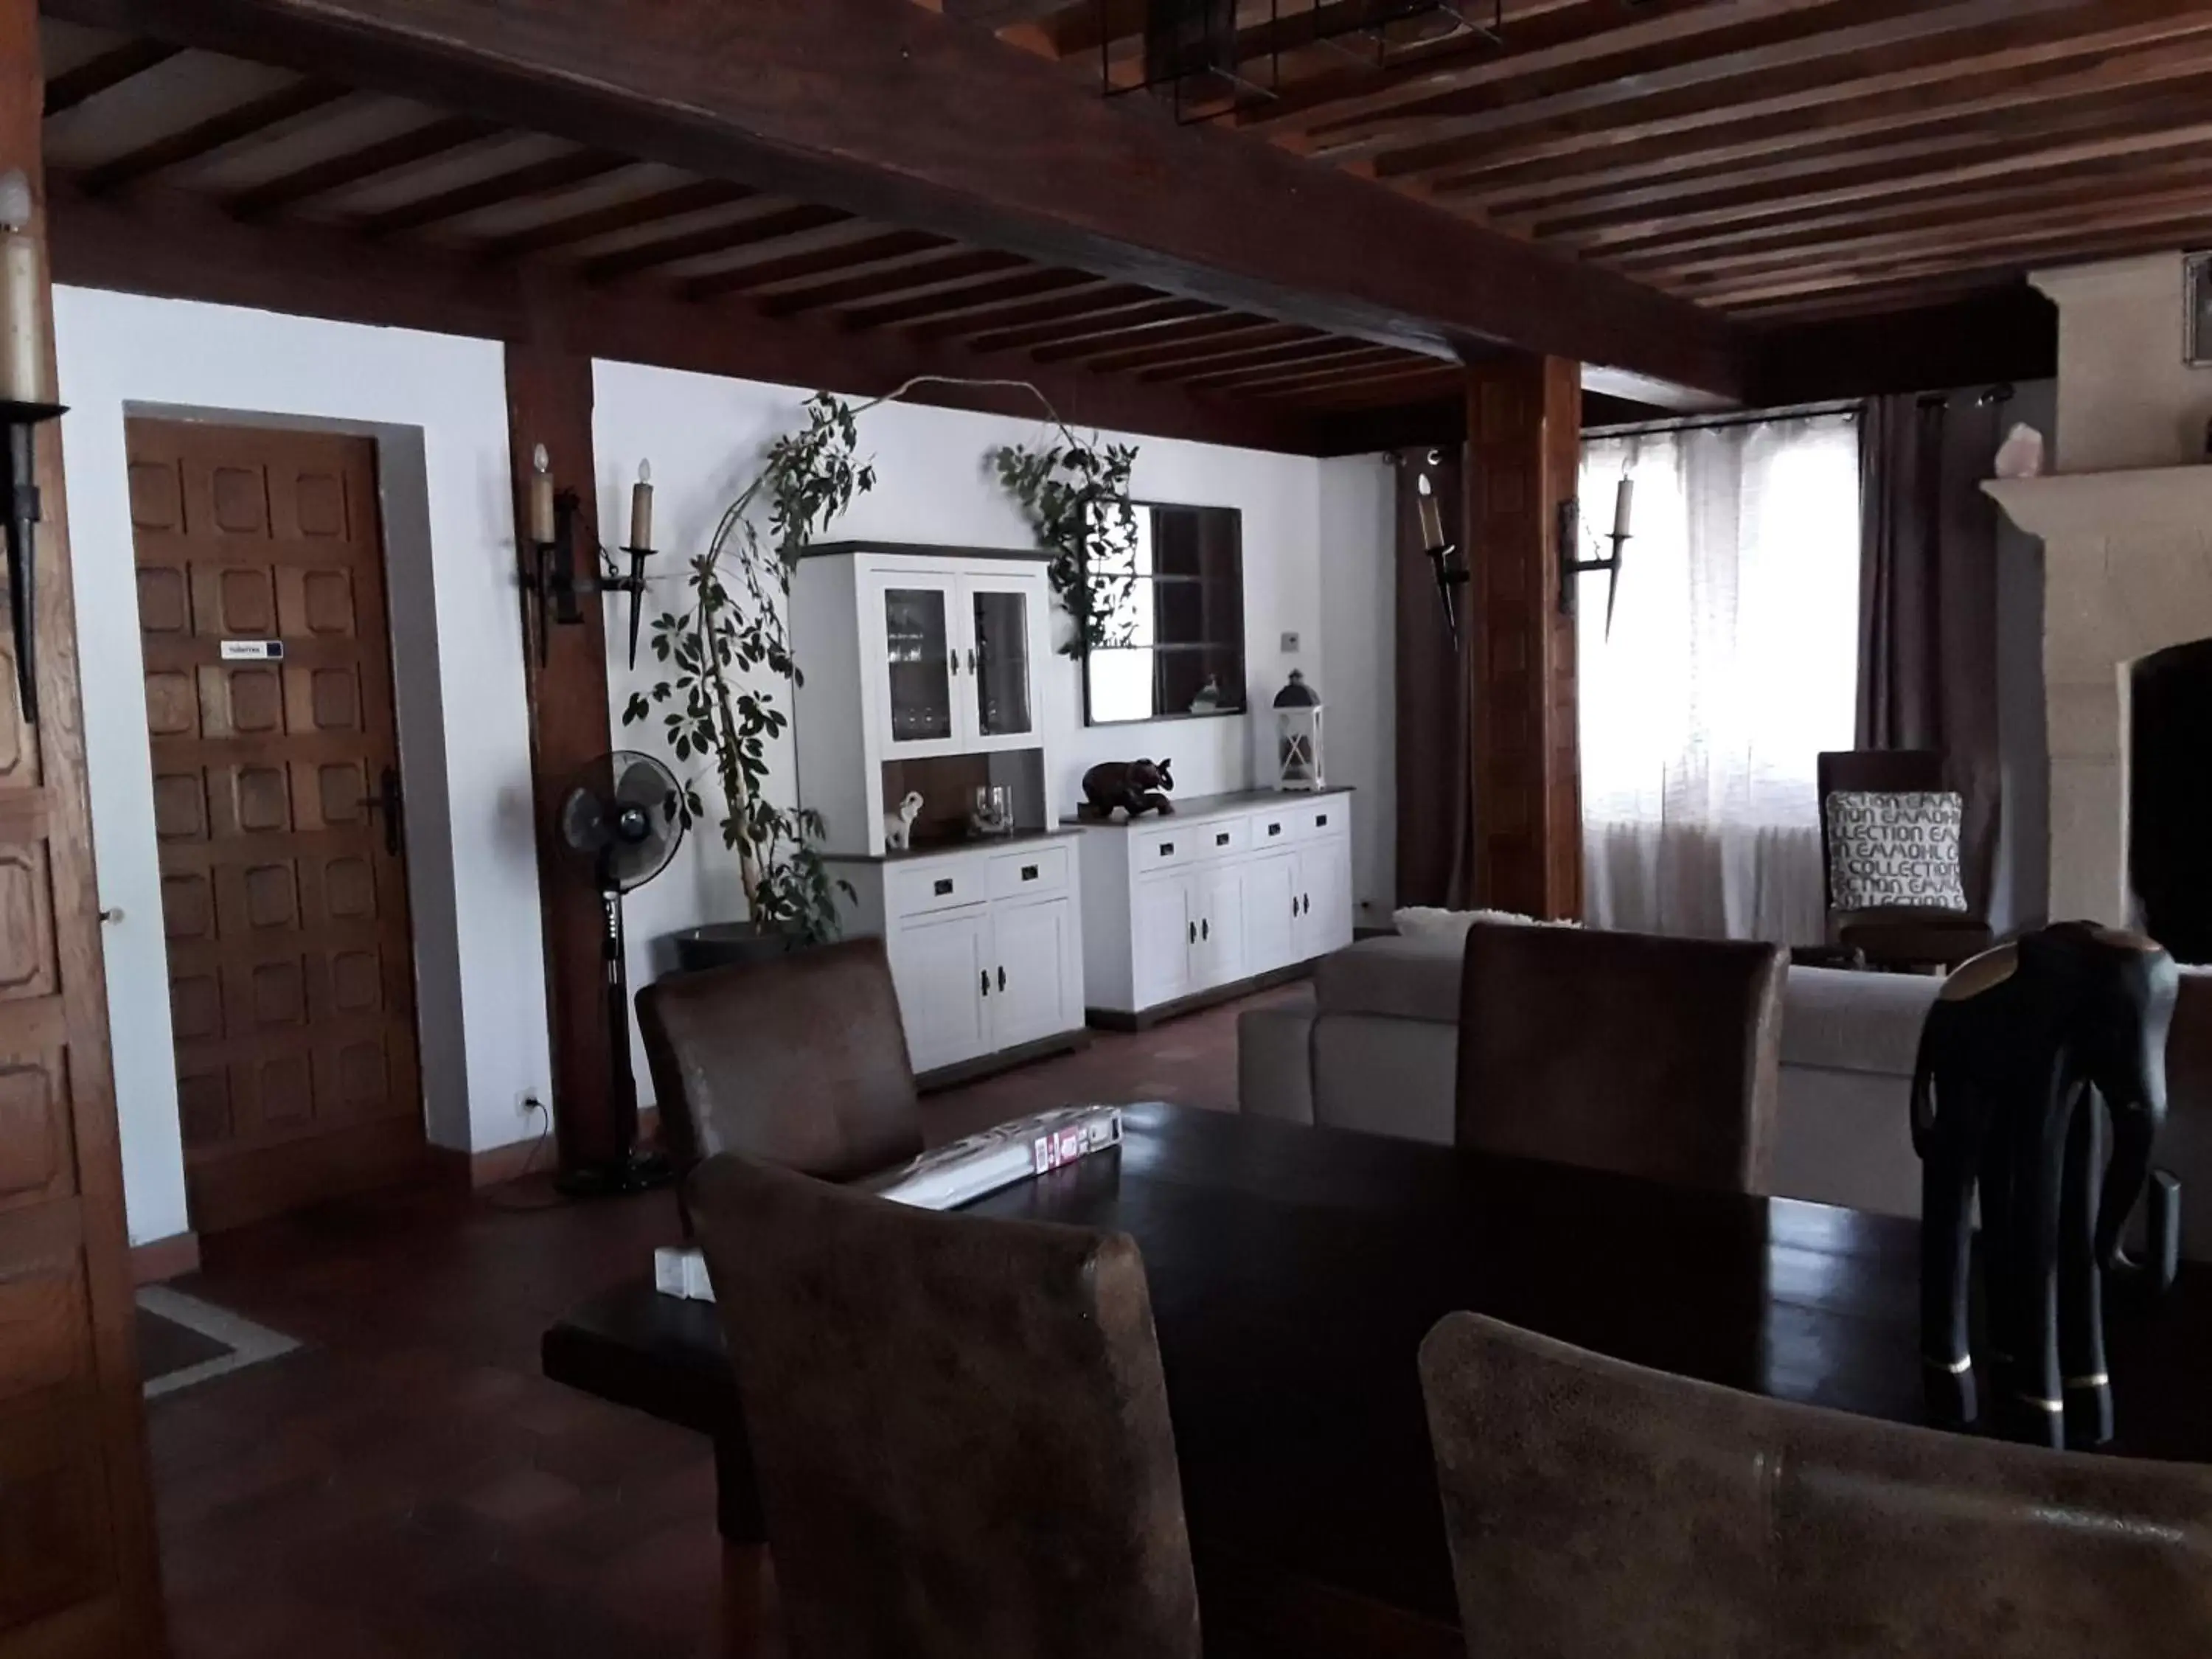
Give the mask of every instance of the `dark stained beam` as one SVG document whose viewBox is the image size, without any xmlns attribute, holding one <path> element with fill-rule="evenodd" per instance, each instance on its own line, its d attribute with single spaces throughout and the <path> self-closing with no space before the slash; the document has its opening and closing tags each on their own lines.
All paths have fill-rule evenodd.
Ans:
<svg viewBox="0 0 2212 1659">
<path fill-rule="evenodd" d="M 436 158 L 484 140 L 501 131 L 495 124 L 474 118 L 449 116 L 350 152 L 287 173 L 239 191 L 226 201 L 228 210 L 242 219 L 273 213 Z"/>
<path fill-rule="evenodd" d="M 1972 299 L 1905 313 L 1782 325 L 1761 331 L 1753 385 L 1753 406 L 1763 407 L 2050 378 L 2057 373 L 2057 311 L 2048 300 L 2021 282 Z"/>
<path fill-rule="evenodd" d="M 1204 302 L 1183 299 L 1154 298 L 1114 307 L 1070 321 L 1054 318 L 1021 327 L 1004 329 L 975 337 L 967 343 L 975 349 L 1055 349 L 1070 345 L 1085 345 L 1103 339 L 1125 339 L 1154 327 L 1218 313 Z"/>
<path fill-rule="evenodd" d="M 410 202 L 402 203 L 365 216 L 358 227 L 366 235 L 384 236 L 415 231 L 504 204 L 558 192 L 605 176 L 635 163 L 623 155 L 585 150 L 557 155 L 515 167 Z"/>
<path fill-rule="evenodd" d="M 1100 280 L 1081 272 L 1035 268 L 992 282 L 959 287 L 952 290 L 847 310 L 842 318 L 845 326 L 856 331 L 882 327 L 902 327 L 951 318 L 986 318 L 1002 313 L 1011 304 L 1077 289 L 1095 289 L 1102 286 Z"/>
<path fill-rule="evenodd" d="M 780 384 L 813 386 L 857 398 L 878 397 L 922 375 L 1033 384 L 1063 418 L 1080 427 L 1306 453 L 1307 430 L 1297 410 L 1267 409 L 1117 378 L 1038 366 L 1024 356 L 919 343 L 893 330 L 857 334 L 807 317 L 771 323 L 744 303 L 689 304 L 656 289 L 591 287 L 554 266 L 501 266 L 437 248 L 367 238 L 337 228 L 284 222 L 241 222 L 191 196 L 153 185 L 126 198 L 89 197 L 59 179 L 52 182 L 53 259 L 63 283 L 504 341 L 556 339 L 586 343 L 595 356 Z M 1036 398 L 1007 386 L 922 384 L 907 394 L 912 402 L 1036 416 Z"/>
<path fill-rule="evenodd" d="M 778 241 L 847 222 L 851 216 L 835 208 L 802 204 L 768 212 L 730 224 L 708 228 L 646 243 L 592 259 L 582 267 L 586 281 L 603 283 L 670 264 Z"/>
<path fill-rule="evenodd" d="M 916 326 L 910 331 L 921 338 L 1000 337 L 1043 327 L 1066 334 L 1096 325 L 1099 319 L 1128 313 L 1162 302 L 1160 296 L 1152 290 L 1117 284 L 1096 284 L 1087 288 L 996 310 L 982 317 L 953 317 Z"/>
<path fill-rule="evenodd" d="M 1028 262 L 1015 255 L 985 250 L 957 249 L 793 291 L 761 302 L 761 311 L 770 317 L 787 317 L 818 310 L 834 309 L 1027 270 Z"/>
<path fill-rule="evenodd" d="M 1407 377 L 1451 377 L 1453 368 L 1390 348 L 1338 341 L 1324 349 L 1272 362 L 1251 364 L 1243 368 L 1223 368 L 1181 379 L 1176 383 L 1188 387 L 1206 386 L 1221 392 L 1285 393 L 1312 386 L 1348 384 Z"/>
<path fill-rule="evenodd" d="M 995 30 L 1014 23 L 1036 21 L 1071 4 L 1071 0 L 934 0 L 934 8 L 946 16 Z"/>
<path fill-rule="evenodd" d="M 1120 327 L 1109 332 L 1038 348 L 1032 355 L 1039 363 L 1080 360 L 1097 372 L 1109 372 L 1159 360 L 1161 350 L 1188 350 L 1195 343 L 1296 326 L 1246 314 L 1211 310 L 1188 320 L 1161 326 Z"/>
<path fill-rule="evenodd" d="M 922 232 L 892 230 L 798 252 L 763 258 L 696 278 L 683 285 L 686 298 L 702 300 L 725 295 L 757 292 L 779 285 L 799 283 L 951 246 L 945 239 Z"/>
<path fill-rule="evenodd" d="M 82 175 L 82 187 L 94 193 L 118 189 L 255 137 L 346 97 L 349 89 L 332 83 L 310 80 L 294 83 L 140 147 L 90 169 Z"/>
<path fill-rule="evenodd" d="M 645 226 L 666 219 L 736 204 L 755 194 L 750 188 L 720 180 L 691 180 L 637 198 L 574 214 L 496 239 L 483 248 L 484 257 L 502 260 L 520 258 Z"/>
<path fill-rule="evenodd" d="M 1085 368 L 1094 373 L 1139 373 L 1162 370 L 1190 372 L 1203 365 L 1248 356 L 1256 351 L 1302 343 L 1307 347 L 1335 343 L 1334 337 L 1291 325 L 1218 313 L 1208 327 L 1192 332 L 1164 328 L 1137 338 L 1152 342 L 1085 358 Z"/>
<path fill-rule="evenodd" d="M 611 7 L 594 0 L 51 0 L 62 15 L 289 64 L 342 63 L 359 83 L 606 148 L 1106 276 L 1458 361 L 1500 341 L 1726 397 L 1741 389 L 1740 333 L 1724 320 L 1601 269 L 1578 264 L 1233 133 L 1176 127 L 1121 100 L 1101 100 L 1048 62 L 901 0 L 665 0 L 650 7 Z"/>
<path fill-rule="evenodd" d="M 161 65 L 178 55 L 178 47 L 155 41 L 139 39 L 107 50 L 70 70 L 52 76 L 45 85 L 43 114 L 49 119 L 75 108 L 99 94 Z"/>
</svg>

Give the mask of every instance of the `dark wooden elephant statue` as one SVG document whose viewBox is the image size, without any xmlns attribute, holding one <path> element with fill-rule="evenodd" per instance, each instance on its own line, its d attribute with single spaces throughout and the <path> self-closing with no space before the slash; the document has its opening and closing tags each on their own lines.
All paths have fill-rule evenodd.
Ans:
<svg viewBox="0 0 2212 1659">
<path fill-rule="evenodd" d="M 2112 1435 L 2112 1399 L 2104 1358 L 2101 1281 L 2106 1269 L 2126 1269 L 2121 1232 L 2151 1176 L 2154 1147 L 2166 1107 L 2165 1053 L 2179 973 L 2167 951 L 2142 935 L 2072 921 L 2033 933 L 1968 961 L 1949 976 L 1923 1024 L 1911 1094 L 1911 1137 L 1923 1163 L 1922 1351 L 1931 1411 L 1939 1421 L 1964 1425 L 1978 1415 L 1969 1336 L 1972 1210 L 1978 1188 L 1988 1341 L 1999 1420 L 2014 1437 L 2052 1445 L 2101 1443 Z M 2178 1186 L 2162 1172 L 2154 1188 L 2153 1225 L 2169 1274 Z M 2098 1098 L 2110 1109 L 2112 1150 L 2106 1164 Z"/>
</svg>

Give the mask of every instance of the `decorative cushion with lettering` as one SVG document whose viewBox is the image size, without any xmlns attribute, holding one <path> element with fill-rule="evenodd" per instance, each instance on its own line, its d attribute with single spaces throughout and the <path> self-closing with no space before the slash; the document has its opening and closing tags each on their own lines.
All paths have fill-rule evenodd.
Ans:
<svg viewBox="0 0 2212 1659">
<path fill-rule="evenodd" d="M 1826 808 L 1829 849 L 1831 900 L 1836 909 L 1845 912 L 1899 907 L 1964 912 L 1968 908 L 1962 884 L 1960 848 L 1963 799 L 1954 792 L 1838 792 L 1827 796 Z"/>
</svg>

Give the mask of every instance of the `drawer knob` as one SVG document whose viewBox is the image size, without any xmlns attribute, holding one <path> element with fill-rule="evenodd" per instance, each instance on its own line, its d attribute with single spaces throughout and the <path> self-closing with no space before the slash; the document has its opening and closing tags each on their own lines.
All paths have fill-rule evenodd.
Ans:
<svg viewBox="0 0 2212 1659">
<path fill-rule="evenodd" d="M 1282 827 L 1279 823 L 1271 823 L 1267 827 L 1267 834 L 1270 836 L 1275 836 L 1280 835 Z"/>
<path fill-rule="evenodd" d="M 1218 847 L 1228 845 L 1231 837 L 1228 832 L 1220 832 L 1216 834 L 1215 843 Z"/>
<path fill-rule="evenodd" d="M 1316 815 L 1316 827 L 1326 827 L 1328 823 L 1328 816 L 1324 812 Z"/>
<path fill-rule="evenodd" d="M 1039 866 L 1033 864 L 1021 866 L 1020 879 L 1024 881 L 1031 881 L 1036 879 L 1039 874 Z"/>
<path fill-rule="evenodd" d="M 951 896 L 954 890 L 954 879 L 950 878 L 937 879 L 933 884 L 933 896 Z"/>
<path fill-rule="evenodd" d="M 1175 844 L 1171 842 L 1164 842 L 1159 844 L 1158 852 L 1160 856 L 1171 856 L 1175 850 Z"/>
</svg>

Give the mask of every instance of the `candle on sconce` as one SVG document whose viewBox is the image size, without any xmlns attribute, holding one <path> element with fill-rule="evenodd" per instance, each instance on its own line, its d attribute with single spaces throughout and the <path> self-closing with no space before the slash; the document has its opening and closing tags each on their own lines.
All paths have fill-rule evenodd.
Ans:
<svg viewBox="0 0 2212 1659">
<path fill-rule="evenodd" d="M 1418 508 L 1425 548 L 1440 548 L 1445 545 L 1439 505 L 1435 497 L 1430 477 L 1425 472 L 1417 478 Z"/>
<path fill-rule="evenodd" d="M 1633 478 L 1625 475 L 1620 480 L 1617 487 L 1615 507 L 1612 535 L 1614 539 L 1626 539 L 1631 533 L 1632 509 L 1633 493 Z"/>
<path fill-rule="evenodd" d="M 629 549 L 647 550 L 652 548 L 653 493 L 649 461 L 641 460 L 637 480 L 633 489 Z"/>
<path fill-rule="evenodd" d="M 27 177 L 21 169 L 0 174 L 0 399 L 30 404 L 44 403 L 45 348 L 40 320 L 40 264 L 36 243 L 30 231 L 35 208 Z"/>
<path fill-rule="evenodd" d="M 550 471 L 550 457 L 544 444 L 536 445 L 532 458 L 533 471 L 529 487 L 529 532 L 532 541 L 541 545 L 554 542 L 556 532 L 554 483 Z"/>
</svg>

